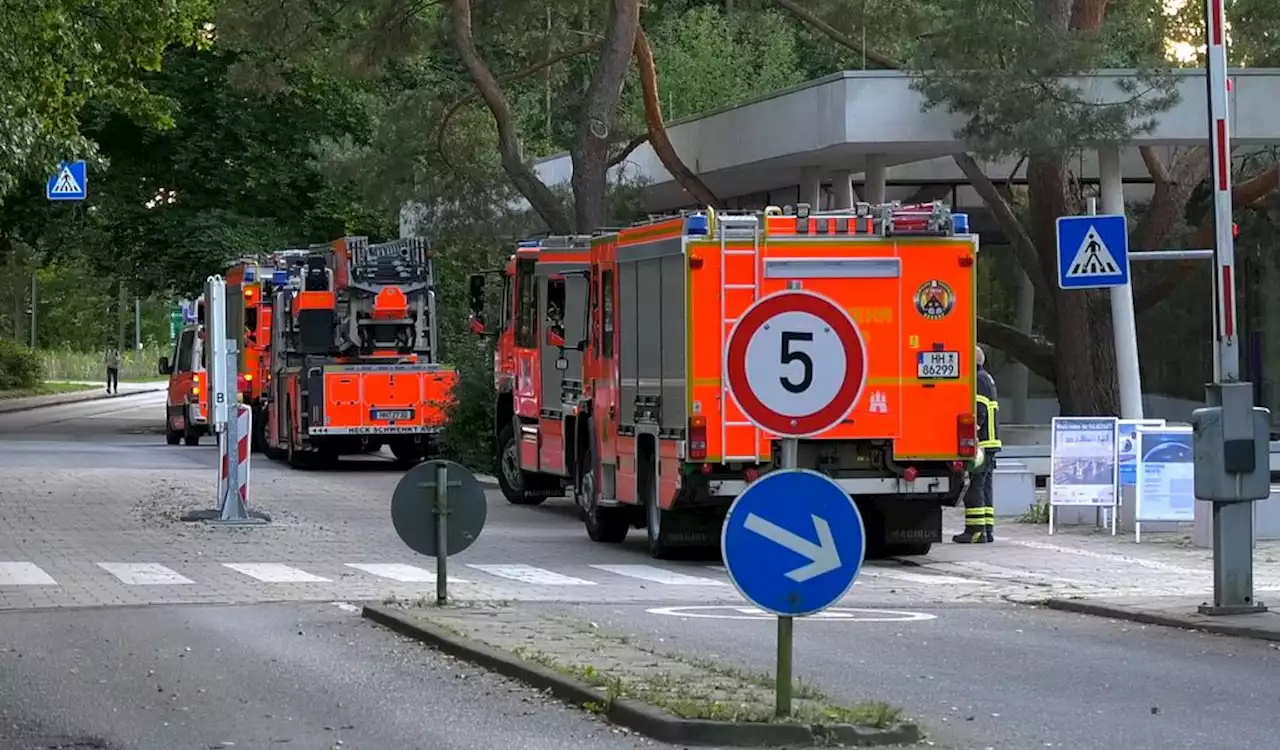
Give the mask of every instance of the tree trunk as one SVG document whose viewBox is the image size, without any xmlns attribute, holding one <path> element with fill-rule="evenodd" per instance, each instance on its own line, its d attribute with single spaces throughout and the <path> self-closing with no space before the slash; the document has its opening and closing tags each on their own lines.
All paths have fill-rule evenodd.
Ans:
<svg viewBox="0 0 1280 750">
<path fill-rule="evenodd" d="M 605 39 L 595 73 L 584 99 L 584 105 L 578 122 L 576 142 L 571 150 L 572 171 L 571 184 L 575 200 L 574 211 L 574 228 L 580 232 L 590 232 L 602 225 L 605 199 L 608 190 L 607 175 L 612 156 L 610 147 L 615 140 L 612 133 L 623 86 L 629 69 L 639 22 L 640 0 L 612 0 Z"/>
<path fill-rule="evenodd" d="M 1054 359 L 1057 392 L 1061 414 L 1067 416 L 1118 415 L 1119 400 L 1115 374 L 1114 339 L 1109 326 L 1110 318 L 1105 295 L 1094 291 L 1062 291 L 1053 287 L 1056 314 L 1053 319 Z M 1056 277 L 1056 218 L 1070 214 L 1067 199 L 1067 174 L 1065 158 L 1057 154 L 1041 154 L 1030 157 L 1027 170 L 1031 217 L 1031 231 L 1039 252 L 1042 272 L 1048 277 Z"/>
</svg>

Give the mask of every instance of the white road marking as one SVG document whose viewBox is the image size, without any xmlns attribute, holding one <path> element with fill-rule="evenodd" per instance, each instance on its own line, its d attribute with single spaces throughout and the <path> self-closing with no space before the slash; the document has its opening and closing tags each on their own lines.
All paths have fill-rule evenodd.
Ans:
<svg viewBox="0 0 1280 750">
<path fill-rule="evenodd" d="M 1159 561 L 1139 558 L 1115 553 L 1106 553 L 1030 540 L 1020 540 L 1006 539 L 1001 542 L 1038 550 L 1069 554 L 1095 559 L 1124 564 L 1131 564 L 1155 570 L 1159 570 L 1187 575 L 1203 575 L 1205 571 L 1198 570 Z"/>
<path fill-rule="evenodd" d="M 193 581 L 162 565 L 154 563 L 109 563 L 101 562 L 96 564 L 111 574 L 127 585 L 174 585 L 195 584 Z"/>
<path fill-rule="evenodd" d="M 677 573 L 653 566 L 647 565 L 625 564 L 596 564 L 589 567 L 624 576 L 666 585 L 726 586 L 726 582 L 695 576 Z"/>
<path fill-rule="evenodd" d="M 987 582 L 966 578 L 936 574 L 936 575 L 919 574 L 901 570 L 871 566 L 865 566 L 859 571 L 860 576 L 876 577 L 930 585 L 989 585 Z"/>
<path fill-rule="evenodd" d="M 9 585 L 21 586 L 26 585 L 58 585 L 55 580 L 35 564 L 27 562 L 0 562 L 0 586 Z"/>
<path fill-rule="evenodd" d="M 419 567 L 405 564 L 381 564 L 347 563 L 346 566 L 383 578 L 410 583 L 433 583 L 438 579 L 435 573 Z M 469 583 L 466 580 L 448 576 L 448 582 L 453 583 Z"/>
<path fill-rule="evenodd" d="M 594 581 L 573 577 L 536 567 L 520 564 L 467 564 L 468 567 L 496 576 L 535 585 L 561 586 L 568 585 L 597 585 Z"/>
<path fill-rule="evenodd" d="M 237 571 L 263 582 L 272 583 L 299 583 L 328 582 L 328 579 L 311 574 L 299 569 L 277 563 L 223 563 L 224 567 Z"/>
<path fill-rule="evenodd" d="M 345 612 L 354 613 L 359 613 L 362 611 L 360 607 L 348 602 L 335 601 L 330 603 Z"/>
</svg>

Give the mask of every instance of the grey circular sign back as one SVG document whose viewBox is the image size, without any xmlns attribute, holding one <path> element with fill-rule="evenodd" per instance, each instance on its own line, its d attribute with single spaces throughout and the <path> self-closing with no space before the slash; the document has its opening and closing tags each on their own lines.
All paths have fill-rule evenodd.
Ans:
<svg viewBox="0 0 1280 750">
<path fill-rule="evenodd" d="M 421 554 L 436 557 L 438 552 L 436 530 L 437 516 L 435 512 L 437 468 L 444 465 L 447 469 L 447 514 L 446 521 L 447 545 L 446 557 L 465 551 L 478 537 L 487 519 L 487 504 L 483 487 L 468 469 L 453 461 L 433 460 L 417 465 L 406 473 L 394 489 L 391 506 L 392 521 L 397 534 L 408 547 Z"/>
</svg>

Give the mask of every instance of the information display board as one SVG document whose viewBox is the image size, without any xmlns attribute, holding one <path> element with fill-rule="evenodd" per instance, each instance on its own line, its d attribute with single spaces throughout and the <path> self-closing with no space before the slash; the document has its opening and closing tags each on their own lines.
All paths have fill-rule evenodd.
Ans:
<svg viewBox="0 0 1280 750">
<path fill-rule="evenodd" d="M 1135 496 L 1135 521 L 1140 522 L 1193 522 L 1195 506 L 1193 448 L 1193 432 L 1190 426 L 1142 426 L 1137 431 L 1137 480 Z"/>
</svg>

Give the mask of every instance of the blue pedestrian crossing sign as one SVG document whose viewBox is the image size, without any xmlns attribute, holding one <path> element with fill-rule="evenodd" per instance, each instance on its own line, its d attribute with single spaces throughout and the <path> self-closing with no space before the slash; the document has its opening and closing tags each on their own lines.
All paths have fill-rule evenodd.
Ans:
<svg viewBox="0 0 1280 750">
<path fill-rule="evenodd" d="M 1065 290 L 1115 287 L 1128 284 L 1130 279 L 1127 224 L 1124 215 L 1087 215 L 1057 218 L 1058 286 Z"/>
<path fill-rule="evenodd" d="M 721 545 L 723 560 L 730 579 L 741 594 L 760 609 L 781 616 L 802 616 L 817 613 L 839 602 L 853 585 L 864 559 L 866 543 L 864 525 L 856 504 L 844 489 L 827 476 L 811 470 L 795 469 L 772 471 L 751 484 L 733 501 L 722 528 Z"/>
<path fill-rule="evenodd" d="M 87 167 L 85 161 L 80 160 L 73 162 L 63 162 L 58 169 L 49 179 L 46 188 L 46 196 L 49 201 L 84 201 L 87 196 Z"/>
</svg>

